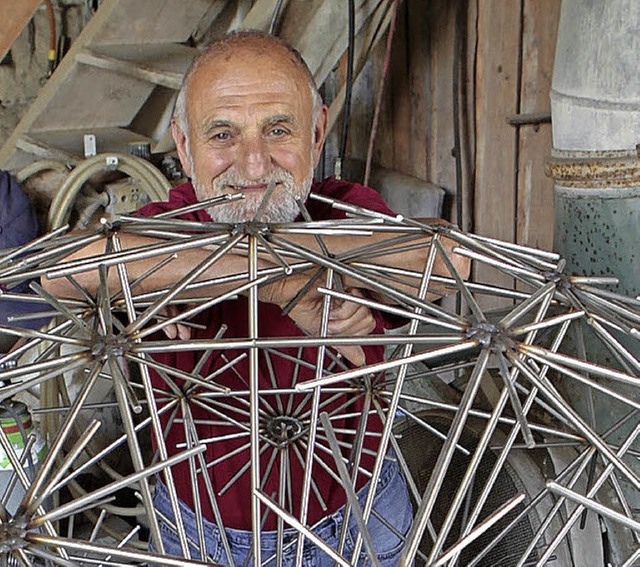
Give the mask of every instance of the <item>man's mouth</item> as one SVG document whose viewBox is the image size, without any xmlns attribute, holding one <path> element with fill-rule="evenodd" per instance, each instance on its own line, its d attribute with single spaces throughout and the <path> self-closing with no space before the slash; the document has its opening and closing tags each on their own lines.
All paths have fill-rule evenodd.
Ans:
<svg viewBox="0 0 640 567">
<path fill-rule="evenodd" d="M 270 185 L 263 183 L 257 183 L 259 184 L 235 185 L 226 185 L 224 190 L 229 190 L 242 193 L 247 192 L 266 191 Z M 280 183 L 276 181 L 275 186 L 281 185 Z"/>
</svg>

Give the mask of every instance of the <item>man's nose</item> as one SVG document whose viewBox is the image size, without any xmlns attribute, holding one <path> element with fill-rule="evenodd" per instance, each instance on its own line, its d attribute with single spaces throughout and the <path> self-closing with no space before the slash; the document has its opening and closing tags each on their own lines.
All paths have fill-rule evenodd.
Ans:
<svg viewBox="0 0 640 567">
<path fill-rule="evenodd" d="M 260 137 L 243 139 L 240 158 L 238 166 L 247 178 L 253 180 L 258 180 L 262 178 L 269 172 L 271 164 L 271 159 L 267 145 Z"/>
</svg>

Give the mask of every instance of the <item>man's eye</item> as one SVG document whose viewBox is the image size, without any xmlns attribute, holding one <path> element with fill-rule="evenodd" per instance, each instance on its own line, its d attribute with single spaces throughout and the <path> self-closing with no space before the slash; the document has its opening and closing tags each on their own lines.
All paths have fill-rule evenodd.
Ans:
<svg viewBox="0 0 640 567">
<path fill-rule="evenodd" d="M 219 132 L 212 135 L 211 138 L 212 139 L 216 141 L 225 141 L 229 140 L 231 136 L 229 132 Z"/>
<path fill-rule="evenodd" d="M 280 137 L 285 135 L 288 133 L 286 129 L 277 127 L 279 128 L 273 128 L 270 132 L 271 135 L 276 137 Z"/>
</svg>

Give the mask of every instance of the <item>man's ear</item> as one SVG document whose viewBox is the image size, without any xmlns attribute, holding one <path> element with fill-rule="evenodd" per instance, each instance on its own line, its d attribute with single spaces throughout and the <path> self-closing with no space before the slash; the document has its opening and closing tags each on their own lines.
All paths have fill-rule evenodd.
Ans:
<svg viewBox="0 0 640 567">
<path fill-rule="evenodd" d="M 326 135 L 327 134 L 328 120 L 328 106 L 323 105 L 314 124 L 313 141 L 312 140 L 313 148 L 313 152 L 312 152 L 314 163 L 314 168 L 318 165 Z"/>
<path fill-rule="evenodd" d="M 189 154 L 190 154 L 186 135 L 174 119 L 171 120 L 172 134 L 183 170 L 188 178 L 192 178 L 192 161 Z"/>
</svg>

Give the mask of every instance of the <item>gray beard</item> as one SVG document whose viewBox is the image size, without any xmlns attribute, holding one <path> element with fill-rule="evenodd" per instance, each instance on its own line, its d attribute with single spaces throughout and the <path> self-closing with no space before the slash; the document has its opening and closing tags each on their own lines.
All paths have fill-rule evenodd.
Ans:
<svg viewBox="0 0 640 567">
<path fill-rule="evenodd" d="M 312 169 L 299 188 L 294 184 L 293 176 L 285 170 L 280 169 L 271 173 L 258 182 L 266 184 L 277 183 L 265 207 L 260 219 L 255 220 L 270 223 L 281 223 L 292 222 L 299 215 L 300 211 L 296 198 L 300 198 L 304 202 L 311 186 L 313 173 Z M 207 211 L 214 222 L 235 224 L 249 221 L 254 219 L 262 201 L 264 193 L 257 194 L 249 192 L 245 194 L 244 199 L 209 207 Z M 208 186 L 201 183 L 194 175 L 192 182 L 198 199 L 203 200 L 222 195 L 226 193 L 229 186 L 238 187 L 233 193 L 242 193 L 241 187 L 251 183 L 232 172 L 225 172 L 219 176 Z"/>
</svg>

